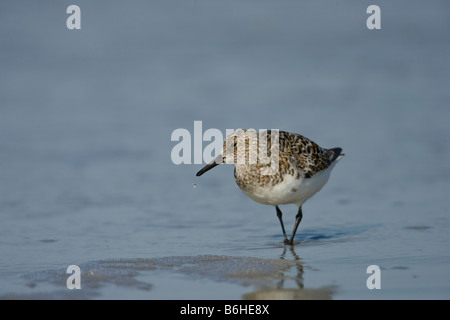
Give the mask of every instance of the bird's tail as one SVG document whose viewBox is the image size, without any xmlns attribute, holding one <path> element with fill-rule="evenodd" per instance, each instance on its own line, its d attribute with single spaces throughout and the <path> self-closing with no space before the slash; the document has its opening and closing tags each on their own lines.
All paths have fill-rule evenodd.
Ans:
<svg viewBox="0 0 450 320">
<path fill-rule="evenodd" d="M 339 148 L 334 148 L 330 149 L 333 153 L 331 160 L 331 162 L 333 162 L 344 156 L 345 154 L 342 153 L 342 148 L 341 148 L 337 147 Z"/>
</svg>

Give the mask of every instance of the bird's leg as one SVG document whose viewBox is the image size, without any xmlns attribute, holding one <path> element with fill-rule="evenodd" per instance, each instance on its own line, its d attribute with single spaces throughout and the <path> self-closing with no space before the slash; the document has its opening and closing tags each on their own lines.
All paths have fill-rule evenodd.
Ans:
<svg viewBox="0 0 450 320">
<path fill-rule="evenodd" d="M 288 243 L 291 245 L 293 244 L 293 240 L 296 233 L 298 227 L 302 219 L 302 210 L 300 205 L 298 211 L 298 212 L 296 216 L 296 219 L 294 228 L 290 239 Z"/>
<path fill-rule="evenodd" d="M 278 206 L 274 206 L 276 207 L 277 216 L 280 222 L 284 237 L 284 243 L 288 243 L 288 241 L 285 230 L 282 218 L 282 213 Z"/>
</svg>

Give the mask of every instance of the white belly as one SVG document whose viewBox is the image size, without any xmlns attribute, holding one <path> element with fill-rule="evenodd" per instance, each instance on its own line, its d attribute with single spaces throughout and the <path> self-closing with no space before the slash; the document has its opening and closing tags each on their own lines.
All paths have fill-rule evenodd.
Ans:
<svg viewBox="0 0 450 320">
<path fill-rule="evenodd" d="M 308 199 L 320 190 L 327 182 L 331 171 L 331 166 L 310 178 L 303 178 L 297 179 L 291 175 L 286 175 L 281 183 L 275 185 L 270 187 L 266 186 L 262 187 L 256 186 L 247 190 L 242 190 L 245 194 L 253 200 L 260 203 L 270 205 L 295 204 L 300 206 Z"/>
</svg>

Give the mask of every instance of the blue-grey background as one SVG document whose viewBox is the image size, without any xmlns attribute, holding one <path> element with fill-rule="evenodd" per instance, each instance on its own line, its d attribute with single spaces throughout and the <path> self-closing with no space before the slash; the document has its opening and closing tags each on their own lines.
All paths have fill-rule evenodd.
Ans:
<svg viewBox="0 0 450 320">
<path fill-rule="evenodd" d="M 207 255 L 269 259 L 299 259 L 304 267 L 304 288 L 334 287 L 333 299 L 391 299 L 450 299 L 450 199 L 450 28 L 449 1 L 255 1 L 248 0 L 92 1 L 4 1 L 0 5 L 0 296 L 19 298 L 67 298 L 64 281 L 60 286 L 52 283 L 52 270 L 64 270 L 69 264 L 94 265 L 108 259 L 150 259 Z M 179 127 L 192 131 L 195 120 L 202 121 L 203 129 L 272 128 L 301 133 L 325 147 L 343 147 L 346 157 L 337 164 L 326 187 L 303 206 L 304 217 L 296 238 L 299 243 L 290 256 L 284 256 L 281 232 L 274 208 L 258 204 L 245 197 L 234 183 L 231 166 L 220 166 L 199 178 L 194 176 L 202 165 L 173 165 L 171 133 Z M 139 275 L 152 287 L 144 290 L 133 282 L 121 287 L 115 283 L 127 283 L 127 269 L 108 275 L 93 296 L 102 298 L 197 299 L 239 299 L 251 289 L 240 283 L 168 269 Z M 381 290 L 366 289 L 366 268 L 373 264 L 381 266 Z M 67 7 L 73 3 L 81 7 L 81 30 L 66 29 Z M 366 29 L 367 9 L 372 3 L 381 6 L 381 30 Z M 286 228 L 291 231 L 296 210 L 295 206 L 283 206 Z"/>
</svg>

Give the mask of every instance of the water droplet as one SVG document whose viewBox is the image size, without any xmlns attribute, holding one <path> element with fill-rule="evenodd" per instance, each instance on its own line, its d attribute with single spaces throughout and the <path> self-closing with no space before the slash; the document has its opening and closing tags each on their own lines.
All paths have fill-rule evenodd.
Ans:
<svg viewBox="0 0 450 320">
<path fill-rule="evenodd" d="M 194 189 L 195 188 L 198 186 L 194 183 L 192 184 Z"/>
</svg>

